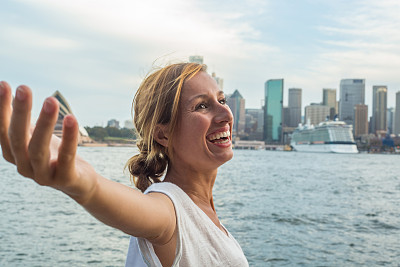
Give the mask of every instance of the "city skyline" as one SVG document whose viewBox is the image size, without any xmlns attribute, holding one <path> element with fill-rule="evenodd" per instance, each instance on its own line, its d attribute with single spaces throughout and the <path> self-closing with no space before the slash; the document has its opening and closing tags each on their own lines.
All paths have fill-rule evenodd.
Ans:
<svg viewBox="0 0 400 267">
<path fill-rule="evenodd" d="M 365 79 L 365 100 L 371 115 L 372 85 L 387 85 L 388 107 L 395 107 L 395 93 L 400 90 L 400 17 L 400 3 L 396 1 L 317 1 L 313 0 L 291 1 L 268 1 L 250 0 L 234 2 L 224 0 L 216 2 L 207 0 L 135 1 L 119 0 L 111 2 L 100 0 L 94 5 L 92 1 L 76 1 L 25 0 L 15 1 L 5 0 L 0 3 L 0 40 L 1 80 L 9 81 L 13 88 L 20 84 L 27 84 L 34 90 L 33 117 L 37 116 L 44 99 L 58 89 L 68 100 L 75 115 L 82 126 L 105 125 L 108 119 L 113 118 L 123 121 L 130 118 L 132 98 L 141 81 L 152 67 L 172 61 L 188 60 L 189 56 L 202 55 L 210 73 L 214 72 L 224 81 L 224 90 L 228 95 L 238 89 L 246 100 L 247 108 L 259 108 L 264 97 L 264 83 L 271 79 L 285 79 L 283 105 L 288 106 L 288 88 L 303 88 L 302 106 L 321 101 L 322 88 L 332 88 L 339 92 L 340 80 L 350 78 Z"/>
</svg>

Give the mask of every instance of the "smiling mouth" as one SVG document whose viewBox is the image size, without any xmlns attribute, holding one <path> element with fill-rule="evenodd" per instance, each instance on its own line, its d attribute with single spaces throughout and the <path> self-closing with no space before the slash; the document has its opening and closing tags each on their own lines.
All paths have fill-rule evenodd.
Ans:
<svg viewBox="0 0 400 267">
<path fill-rule="evenodd" d="M 230 132 L 229 130 L 224 132 L 219 132 L 211 135 L 207 137 L 207 140 L 213 143 L 218 144 L 228 143 L 230 140 Z"/>
</svg>

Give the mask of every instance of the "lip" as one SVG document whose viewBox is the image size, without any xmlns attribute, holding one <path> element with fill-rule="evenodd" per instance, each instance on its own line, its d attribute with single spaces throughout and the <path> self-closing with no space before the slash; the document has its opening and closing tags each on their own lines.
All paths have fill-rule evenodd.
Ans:
<svg viewBox="0 0 400 267">
<path fill-rule="evenodd" d="M 215 146 L 222 148 L 230 148 L 232 147 L 232 143 L 230 137 L 226 143 L 213 143 L 207 140 L 207 142 Z"/>
</svg>

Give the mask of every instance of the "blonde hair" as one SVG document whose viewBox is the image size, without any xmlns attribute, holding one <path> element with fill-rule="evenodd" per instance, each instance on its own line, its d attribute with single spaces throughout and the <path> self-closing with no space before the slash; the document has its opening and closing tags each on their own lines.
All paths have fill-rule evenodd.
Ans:
<svg viewBox="0 0 400 267">
<path fill-rule="evenodd" d="M 173 135 L 177 122 L 179 102 L 182 89 L 184 82 L 190 79 L 200 71 L 206 71 L 206 66 L 201 64 L 193 63 L 180 63 L 176 64 L 172 64 L 148 74 L 141 84 L 133 100 L 132 109 L 134 109 L 134 122 L 139 138 L 136 143 L 140 153 L 129 159 L 126 165 L 137 188 L 143 192 L 153 183 L 159 182 L 167 167 L 169 160 L 172 156 L 171 146 Z M 167 132 L 169 133 L 168 146 L 165 147 L 156 142 L 153 136 L 156 128 L 157 124 L 167 125 Z"/>
</svg>

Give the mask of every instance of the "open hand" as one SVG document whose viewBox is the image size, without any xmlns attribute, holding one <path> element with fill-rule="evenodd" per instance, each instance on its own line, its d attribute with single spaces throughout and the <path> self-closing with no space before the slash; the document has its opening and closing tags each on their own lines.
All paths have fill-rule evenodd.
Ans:
<svg viewBox="0 0 400 267">
<path fill-rule="evenodd" d="M 14 100 L 12 100 L 11 87 L 5 82 L 0 82 L 0 140 L 3 156 L 7 161 L 16 165 L 19 173 L 24 176 L 31 178 L 41 185 L 51 186 L 64 192 L 80 202 L 94 189 L 95 185 L 94 172 L 93 168 L 86 162 L 76 155 L 78 140 L 78 124 L 75 118 L 71 115 L 65 116 L 63 124 L 63 130 L 62 141 L 52 134 L 58 117 L 59 106 L 58 102 L 55 98 L 50 97 L 45 100 L 35 127 L 31 125 L 32 92 L 29 87 L 23 85 L 18 87 L 16 93 Z"/>
</svg>

